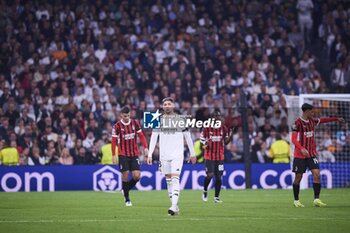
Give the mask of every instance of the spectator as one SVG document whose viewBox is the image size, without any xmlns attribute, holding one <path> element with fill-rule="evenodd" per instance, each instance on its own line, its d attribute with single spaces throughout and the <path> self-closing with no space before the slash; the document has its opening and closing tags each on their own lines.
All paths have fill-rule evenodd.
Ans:
<svg viewBox="0 0 350 233">
<path fill-rule="evenodd" d="M 101 161 L 102 157 L 102 153 L 100 152 L 99 152 L 97 143 L 96 142 L 92 148 L 89 158 L 89 160 L 88 164 L 99 164 Z"/>
<path fill-rule="evenodd" d="M 281 136 L 282 135 L 278 134 L 276 136 L 276 141 L 271 144 L 270 153 L 269 152 L 270 157 L 273 161 L 273 163 L 289 163 L 290 155 L 290 146 L 286 141 L 282 140 Z"/>
<path fill-rule="evenodd" d="M 318 153 L 319 153 L 318 157 L 318 161 L 321 162 L 329 162 L 334 163 L 336 160 L 334 155 L 330 151 L 325 148 L 327 147 L 322 147 L 322 145 L 319 149 L 318 147 Z"/>
<path fill-rule="evenodd" d="M 252 162 L 255 163 L 267 163 L 271 161 L 270 159 L 269 152 L 269 151 L 265 142 L 264 142 L 259 138 L 258 137 L 255 139 L 255 143 L 252 147 Z"/>
<path fill-rule="evenodd" d="M 9 120 L 9 123 L 12 129 L 13 128 L 14 128 L 18 119 L 19 119 L 20 115 L 16 108 L 16 107 L 15 103 L 12 103 L 12 102 L 8 104 L 8 108 L 6 112 L 5 113 L 5 118 L 6 116 Z"/>
<path fill-rule="evenodd" d="M 43 156 L 41 155 L 39 147 L 35 145 L 31 150 L 28 159 L 28 165 L 45 165 L 46 161 L 45 160 L 45 156 Z"/>
<path fill-rule="evenodd" d="M 91 150 L 94 144 L 95 138 L 95 137 L 92 131 L 88 131 L 87 133 L 87 137 L 83 140 L 83 147 L 87 149 L 87 150 Z"/>
<path fill-rule="evenodd" d="M 121 55 L 120 53 L 119 59 L 116 61 L 115 66 L 115 70 L 117 71 L 121 71 L 125 69 L 131 70 L 132 69 L 132 65 L 130 61 L 126 59 L 125 55 L 122 53 Z"/>
<path fill-rule="evenodd" d="M 239 162 L 243 162 L 243 154 L 240 154 L 238 151 L 237 145 L 233 143 L 231 143 L 227 145 L 227 150 L 225 152 L 225 161 L 226 163 Z"/>
<path fill-rule="evenodd" d="M 330 78 L 334 89 L 344 93 L 347 85 L 347 80 L 346 75 L 341 63 L 338 63 L 331 73 L 331 77 Z"/>
<path fill-rule="evenodd" d="M 9 140 L 8 133 L 11 130 L 9 120 L 7 117 L 3 117 L 1 118 L 0 133 L 0 140 L 4 140 L 7 141 Z"/>
<path fill-rule="evenodd" d="M 89 159 L 89 155 L 87 153 L 86 149 L 83 147 L 79 149 L 78 153 L 74 158 L 74 164 L 77 165 L 81 165 L 88 164 Z"/>
<path fill-rule="evenodd" d="M 311 0 L 298 0 L 296 8 L 297 8 L 298 12 L 298 16 L 299 26 L 304 37 L 304 39 L 306 35 L 306 41 L 309 42 L 310 42 L 310 34 L 313 26 L 312 13 L 314 6 Z"/>
<path fill-rule="evenodd" d="M 63 150 L 61 156 L 58 161 L 59 164 L 64 165 L 72 165 L 74 163 L 74 159 L 73 158 L 70 154 L 68 149 L 66 148 L 64 149 Z"/>
<path fill-rule="evenodd" d="M 101 160 L 101 164 L 113 164 L 112 157 L 112 150 L 111 146 L 112 146 L 111 142 L 107 139 L 106 138 L 105 143 L 101 148 L 102 157 Z M 118 149 L 116 146 L 116 158 L 118 158 Z"/>
<path fill-rule="evenodd" d="M 0 159 L 1 165 L 7 166 L 11 166 L 18 165 L 19 163 L 19 155 L 15 142 L 12 142 L 11 145 L 6 144 L 6 142 L 3 142 L 2 148 L 0 148 Z"/>
</svg>

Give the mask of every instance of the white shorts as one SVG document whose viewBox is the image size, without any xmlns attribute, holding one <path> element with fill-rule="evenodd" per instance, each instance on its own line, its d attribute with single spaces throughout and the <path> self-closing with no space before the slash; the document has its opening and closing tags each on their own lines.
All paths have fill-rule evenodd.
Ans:
<svg viewBox="0 0 350 233">
<path fill-rule="evenodd" d="M 159 169 L 161 172 L 161 173 L 165 175 L 170 174 L 181 174 L 183 164 L 183 160 L 182 159 L 180 160 L 160 160 L 159 163 Z"/>
</svg>

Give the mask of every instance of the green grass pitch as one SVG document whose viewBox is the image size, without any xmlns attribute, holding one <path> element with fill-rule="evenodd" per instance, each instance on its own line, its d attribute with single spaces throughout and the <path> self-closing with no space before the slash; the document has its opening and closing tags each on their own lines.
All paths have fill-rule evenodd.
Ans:
<svg viewBox="0 0 350 233">
<path fill-rule="evenodd" d="M 133 232 L 137 233 L 152 232 L 172 232 L 176 233 L 193 232 L 255 232 L 295 232 L 299 233 L 310 232 L 324 233 L 341 232 L 350 232 L 350 189 L 339 189 L 327 190 L 323 189 L 321 194 L 322 200 L 329 205 L 325 208 L 317 208 L 312 206 L 313 190 L 301 190 L 300 198 L 306 208 L 293 208 L 292 203 L 292 190 L 223 190 L 221 194 L 224 203 L 216 204 L 212 202 L 213 191 L 209 191 L 209 200 L 206 204 L 201 201 L 201 191 L 182 191 L 180 195 L 180 215 L 173 217 L 167 215 L 167 210 L 170 204 L 166 191 L 153 191 L 147 192 L 131 191 L 132 207 L 125 207 L 121 193 L 87 192 L 0 193 L 0 233 L 49 233 L 64 232 L 75 233 L 79 232 L 88 233 L 92 232 L 111 233 Z"/>
</svg>

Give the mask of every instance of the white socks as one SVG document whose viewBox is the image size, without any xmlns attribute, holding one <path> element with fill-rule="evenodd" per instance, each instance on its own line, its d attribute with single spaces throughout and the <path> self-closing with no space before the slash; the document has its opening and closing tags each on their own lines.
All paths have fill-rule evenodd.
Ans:
<svg viewBox="0 0 350 233">
<path fill-rule="evenodd" d="M 169 178 L 166 178 L 167 186 L 168 193 L 170 200 L 171 203 L 172 201 L 172 191 L 173 187 L 171 178 L 167 179 Z"/>
<path fill-rule="evenodd" d="M 171 200 L 172 204 L 172 208 L 176 208 L 178 204 L 180 189 L 179 177 L 178 176 L 174 176 L 171 178 L 172 188 L 172 196 Z M 169 187 L 168 185 L 168 189 L 169 191 Z"/>
</svg>

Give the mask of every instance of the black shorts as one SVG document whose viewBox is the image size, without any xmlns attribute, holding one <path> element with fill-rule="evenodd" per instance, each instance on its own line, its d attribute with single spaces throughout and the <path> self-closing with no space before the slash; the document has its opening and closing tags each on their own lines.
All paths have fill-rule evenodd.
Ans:
<svg viewBox="0 0 350 233">
<path fill-rule="evenodd" d="M 224 161 L 222 160 L 205 160 L 206 169 L 206 173 L 214 173 L 214 176 L 222 176 L 224 171 Z"/>
<path fill-rule="evenodd" d="M 294 158 L 293 165 L 293 172 L 296 173 L 305 173 L 307 167 L 308 168 L 310 169 L 308 170 L 319 169 L 319 163 L 316 157 L 312 157 L 314 158 L 308 158 L 302 159 L 298 158 Z"/>
<path fill-rule="evenodd" d="M 119 160 L 119 167 L 121 172 L 129 171 L 140 170 L 139 158 L 136 156 L 132 157 L 126 156 L 120 156 L 120 155 L 118 156 Z"/>
</svg>

